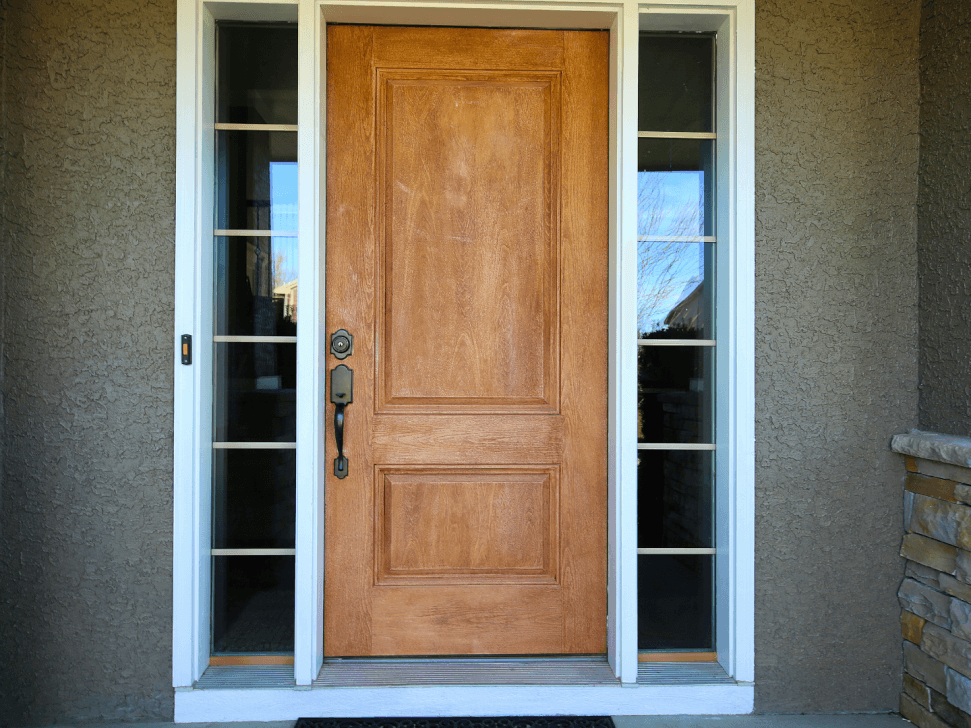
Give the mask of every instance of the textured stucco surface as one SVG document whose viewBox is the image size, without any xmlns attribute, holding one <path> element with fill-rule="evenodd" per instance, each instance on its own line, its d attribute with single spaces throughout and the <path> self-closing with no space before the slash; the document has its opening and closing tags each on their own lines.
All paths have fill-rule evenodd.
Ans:
<svg viewBox="0 0 971 728">
<path fill-rule="evenodd" d="M 917 342 L 916 233 L 919 3 L 915 0 L 757 0 L 756 49 L 756 710 L 772 712 L 894 710 L 898 703 L 901 663 L 896 592 L 903 570 L 897 555 L 901 531 L 901 461 L 889 448 L 890 437 L 916 424 Z"/>
<path fill-rule="evenodd" d="M 965 0 L 923 0 L 920 47 L 921 107 L 920 115 L 921 145 L 918 227 L 920 286 L 920 425 L 923 429 L 959 435 L 971 435 L 971 250 L 971 38 L 971 5 Z"/>
<path fill-rule="evenodd" d="M 0 724 L 171 716 L 171 601 L 172 343 L 174 254 L 175 0 L 3 0 L 4 113 L 2 255 L 4 277 L 2 350 L 5 440 L 0 523 Z"/>
</svg>

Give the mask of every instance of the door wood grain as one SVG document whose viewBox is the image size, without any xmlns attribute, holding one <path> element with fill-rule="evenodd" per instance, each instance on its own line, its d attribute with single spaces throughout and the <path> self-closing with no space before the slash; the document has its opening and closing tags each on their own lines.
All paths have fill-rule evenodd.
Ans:
<svg viewBox="0 0 971 728">
<path fill-rule="evenodd" d="M 345 328 L 355 335 L 355 352 L 343 362 L 355 370 L 354 402 L 346 408 L 345 447 L 350 475 L 326 482 L 324 648 L 327 655 L 389 655 L 601 653 L 606 647 L 607 35 L 603 32 L 328 26 L 327 330 Z M 337 451 L 332 439 L 327 444 L 328 471 Z"/>
</svg>

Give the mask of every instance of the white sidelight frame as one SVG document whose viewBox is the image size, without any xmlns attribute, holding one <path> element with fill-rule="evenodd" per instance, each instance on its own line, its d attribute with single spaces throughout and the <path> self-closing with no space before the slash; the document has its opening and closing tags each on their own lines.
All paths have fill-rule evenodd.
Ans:
<svg viewBox="0 0 971 728">
<path fill-rule="evenodd" d="M 175 342 L 185 333 L 194 336 L 194 363 L 184 367 L 175 356 L 174 477 L 173 666 L 177 721 L 264 720 L 291 719 L 302 715 L 464 715 L 506 713 L 742 713 L 752 711 L 754 670 L 754 0 L 667 0 L 655 4 L 628 0 L 219 0 L 178 0 L 176 289 Z M 480 686 L 309 688 L 323 662 L 323 508 L 325 423 L 316 404 L 324 399 L 325 345 L 326 26 L 328 22 L 499 27 L 600 28 L 610 31 L 609 208 L 608 599 L 607 658 L 619 682 L 614 686 Z M 294 687 L 286 689 L 193 689 L 209 664 L 212 408 L 211 386 L 214 66 L 215 21 L 223 19 L 298 22 L 298 237 L 301 313 L 298 341 L 296 576 Z M 636 265 L 638 37 L 640 30 L 713 31 L 717 33 L 716 314 L 716 649 L 719 662 L 736 685 L 656 686 L 637 683 Z"/>
</svg>

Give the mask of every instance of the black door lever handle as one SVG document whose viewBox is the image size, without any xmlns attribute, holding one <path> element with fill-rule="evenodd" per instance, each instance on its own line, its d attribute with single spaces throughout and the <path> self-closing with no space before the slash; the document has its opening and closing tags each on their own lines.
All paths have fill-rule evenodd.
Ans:
<svg viewBox="0 0 971 728">
<path fill-rule="evenodd" d="M 344 441 L 345 407 L 353 401 L 353 371 L 342 363 L 331 371 L 331 387 L 330 400 L 335 406 L 334 426 L 337 449 L 337 457 L 334 462 L 334 476 L 342 480 L 348 473 L 348 460 L 343 451 Z"/>
<path fill-rule="evenodd" d="M 348 463 L 347 459 L 343 454 L 343 434 L 345 414 L 344 415 L 345 404 L 335 404 L 335 418 L 334 425 L 338 456 L 335 460 L 334 467 L 334 472 L 335 476 L 342 479 L 347 476 L 347 469 Z"/>
</svg>

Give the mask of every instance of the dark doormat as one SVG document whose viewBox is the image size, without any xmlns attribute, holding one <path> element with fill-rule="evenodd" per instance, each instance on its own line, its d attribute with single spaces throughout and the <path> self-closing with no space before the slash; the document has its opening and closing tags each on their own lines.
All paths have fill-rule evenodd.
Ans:
<svg viewBox="0 0 971 728">
<path fill-rule="evenodd" d="M 406 718 L 300 718 L 296 723 L 295 728 L 615 728 L 611 718 L 606 716 L 515 716 L 513 717 L 473 717 L 427 718 L 416 717 Z"/>
</svg>

